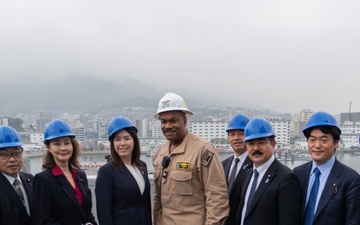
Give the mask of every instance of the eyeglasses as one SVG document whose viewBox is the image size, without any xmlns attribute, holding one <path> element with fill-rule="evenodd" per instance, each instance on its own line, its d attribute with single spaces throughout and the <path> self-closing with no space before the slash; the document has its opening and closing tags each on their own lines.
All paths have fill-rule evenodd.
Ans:
<svg viewBox="0 0 360 225">
<path fill-rule="evenodd" d="M 22 154 L 22 151 L 17 151 L 13 152 L 10 152 L 12 153 L 6 152 L 0 152 L 0 159 L 5 160 L 7 160 L 11 158 L 12 157 L 16 159 L 20 158 Z"/>
</svg>

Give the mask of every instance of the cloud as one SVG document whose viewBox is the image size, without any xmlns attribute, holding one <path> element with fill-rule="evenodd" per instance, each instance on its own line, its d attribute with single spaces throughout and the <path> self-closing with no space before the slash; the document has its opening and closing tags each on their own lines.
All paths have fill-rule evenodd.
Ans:
<svg viewBox="0 0 360 225">
<path fill-rule="evenodd" d="M 44 82 L 77 76 L 117 83 L 138 82 L 150 86 L 160 92 L 172 91 L 196 96 L 211 103 L 207 99 L 238 104 L 245 102 L 278 111 L 295 113 L 305 108 L 328 111 L 332 113 L 347 112 L 350 100 L 354 111 L 360 111 L 360 103 L 355 99 L 358 95 L 359 63 L 360 15 L 358 11 L 360 2 L 354 0 L 288 1 L 284 0 L 266 1 L 190 1 L 173 2 L 167 1 L 49 1 L 40 0 L 31 2 L 13 1 L 0 2 L 0 59 L 2 63 L 0 74 L 4 82 L 19 82 L 26 80 L 31 86 L 33 82 Z"/>
</svg>

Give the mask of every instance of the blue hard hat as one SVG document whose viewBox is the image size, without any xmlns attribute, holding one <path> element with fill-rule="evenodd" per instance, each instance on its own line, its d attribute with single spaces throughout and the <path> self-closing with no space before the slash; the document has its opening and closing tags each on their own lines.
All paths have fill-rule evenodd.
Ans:
<svg viewBox="0 0 360 225">
<path fill-rule="evenodd" d="M 228 133 L 231 130 L 244 130 L 247 124 L 250 120 L 250 118 L 245 115 L 241 114 L 237 114 L 230 120 L 228 124 L 228 128 L 226 130 Z"/>
<path fill-rule="evenodd" d="M 5 125 L 1 125 L 0 128 L 0 148 L 16 147 L 21 146 L 23 145 L 20 139 L 20 137 L 17 131 L 13 128 L 9 126 Z"/>
<path fill-rule="evenodd" d="M 246 124 L 244 135 L 245 136 L 244 140 L 245 142 L 250 140 L 255 139 L 269 137 L 274 137 L 276 136 L 273 130 L 272 126 L 269 121 L 266 120 L 262 118 L 255 118 L 251 120 L 250 121 L 247 125 Z"/>
<path fill-rule="evenodd" d="M 138 130 L 129 119 L 125 117 L 119 116 L 120 117 L 116 117 L 111 120 L 108 126 L 108 132 L 109 140 L 110 140 L 112 135 L 116 133 L 116 132 L 121 130 L 125 128 L 131 128 L 135 130 L 137 134 Z"/>
<path fill-rule="evenodd" d="M 71 137 L 75 137 L 75 134 L 72 133 L 72 129 L 71 128 L 67 123 L 62 120 L 58 119 L 55 119 L 46 125 L 44 133 L 44 143 L 53 139 L 63 137 L 67 137 L 67 136 Z"/>
<path fill-rule="evenodd" d="M 306 133 L 312 128 L 322 126 L 331 126 L 337 128 L 339 132 L 340 135 L 341 133 L 341 131 L 337 124 L 335 117 L 330 114 L 326 112 L 319 111 L 312 114 L 312 115 L 308 120 L 303 131 L 303 132 L 306 137 Z"/>
</svg>

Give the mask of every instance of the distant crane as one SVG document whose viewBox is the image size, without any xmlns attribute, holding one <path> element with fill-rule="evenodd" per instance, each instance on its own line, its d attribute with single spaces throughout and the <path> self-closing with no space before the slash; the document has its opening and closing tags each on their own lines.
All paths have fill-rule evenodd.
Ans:
<svg viewBox="0 0 360 225">
<path fill-rule="evenodd" d="M 352 102 L 350 100 L 349 109 L 349 121 L 353 121 L 351 119 L 351 106 Z"/>
</svg>

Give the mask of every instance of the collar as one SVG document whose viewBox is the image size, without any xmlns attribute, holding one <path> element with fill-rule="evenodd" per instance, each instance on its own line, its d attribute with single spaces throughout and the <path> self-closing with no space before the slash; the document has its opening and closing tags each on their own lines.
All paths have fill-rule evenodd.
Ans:
<svg viewBox="0 0 360 225">
<path fill-rule="evenodd" d="M 242 164 L 239 165 L 242 165 L 245 161 L 248 155 L 247 151 L 246 151 L 238 157 L 234 154 L 233 163 L 235 158 L 239 158 L 240 161 L 238 162 Z"/>
<path fill-rule="evenodd" d="M 18 179 L 19 180 L 21 185 L 22 185 L 22 181 L 18 172 L 17 177 L 15 178 L 4 173 L 2 173 L 7 179 L 10 183 L 11 184 L 13 184 L 15 180 L 16 179 Z"/>
<path fill-rule="evenodd" d="M 335 162 L 335 156 L 333 155 L 328 161 L 323 164 L 319 166 L 316 166 L 315 162 L 313 160 L 312 165 L 312 167 L 310 171 L 310 177 L 313 173 L 315 168 L 317 167 L 319 170 L 321 174 L 321 176 L 327 176 L 327 174 L 329 174 Z"/>
<path fill-rule="evenodd" d="M 255 168 L 255 166 L 253 163 L 254 167 L 253 165 L 253 170 L 256 169 L 257 169 L 258 173 L 263 176 L 270 166 L 274 161 L 275 160 L 275 156 L 273 154 L 270 159 L 263 164 L 258 167 L 259 168 Z"/>
<path fill-rule="evenodd" d="M 55 165 L 51 170 L 53 176 L 61 176 L 61 175 L 65 176 L 63 172 L 60 167 L 56 164 Z M 75 176 L 76 172 L 76 170 L 74 169 L 70 169 L 70 171 L 73 177 Z"/>
</svg>

